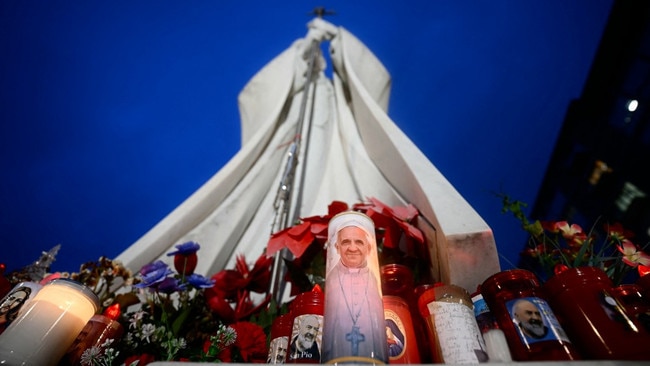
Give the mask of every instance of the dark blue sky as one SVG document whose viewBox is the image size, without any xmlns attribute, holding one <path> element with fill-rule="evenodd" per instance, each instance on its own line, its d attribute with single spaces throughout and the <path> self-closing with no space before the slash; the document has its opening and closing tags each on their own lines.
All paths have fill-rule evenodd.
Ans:
<svg viewBox="0 0 650 366">
<path fill-rule="evenodd" d="M 500 253 L 515 263 L 526 237 L 512 217 L 501 214 L 501 202 L 492 193 L 501 191 L 532 205 L 570 100 L 580 95 L 611 7 L 612 0 L 486 1 L 429 0 L 415 1 L 286 1 L 279 4 L 259 1 L 39 1 L 5 0 L 0 2 L 0 231 L 1 262 L 11 269 L 21 268 L 58 243 L 62 247 L 53 270 L 77 271 L 80 264 L 103 255 L 114 257 L 139 238 L 219 170 L 240 148 L 237 95 L 249 79 L 265 64 L 305 33 L 310 10 L 322 4 L 338 13 L 327 20 L 350 30 L 378 56 L 393 77 L 389 115 L 492 227 Z"/>
</svg>

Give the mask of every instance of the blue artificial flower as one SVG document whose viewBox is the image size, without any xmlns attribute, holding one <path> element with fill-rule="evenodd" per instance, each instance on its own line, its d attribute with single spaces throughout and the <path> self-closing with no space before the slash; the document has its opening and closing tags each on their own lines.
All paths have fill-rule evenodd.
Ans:
<svg viewBox="0 0 650 366">
<path fill-rule="evenodd" d="M 140 270 L 139 273 L 143 276 L 145 276 L 150 273 L 158 270 L 162 268 L 167 268 L 168 266 L 167 264 L 160 260 L 156 261 L 143 266 Z"/>
<path fill-rule="evenodd" d="M 134 285 L 135 287 L 140 288 L 151 287 L 161 282 L 169 275 L 173 273 L 171 269 L 162 261 L 159 260 L 144 266 L 140 271 L 141 278 L 142 282 Z"/>
<path fill-rule="evenodd" d="M 211 279 L 209 279 L 201 275 L 197 274 L 193 274 L 187 277 L 187 282 L 191 285 L 196 288 L 211 288 L 215 284 L 215 280 Z"/>
<path fill-rule="evenodd" d="M 177 250 L 173 252 L 167 253 L 167 256 L 172 256 L 178 254 L 184 255 L 188 255 L 196 252 L 200 249 L 200 245 L 198 243 L 190 241 L 182 244 L 174 245 L 176 246 Z"/>
<path fill-rule="evenodd" d="M 174 293 L 175 292 L 184 290 L 186 286 L 185 284 L 181 284 L 177 278 L 171 277 L 167 277 L 157 285 L 157 291 L 168 294 Z"/>
</svg>

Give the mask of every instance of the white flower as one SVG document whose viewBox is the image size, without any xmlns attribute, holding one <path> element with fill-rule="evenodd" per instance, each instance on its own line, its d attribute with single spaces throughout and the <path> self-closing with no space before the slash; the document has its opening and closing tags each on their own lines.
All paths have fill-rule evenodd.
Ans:
<svg viewBox="0 0 650 366">
<path fill-rule="evenodd" d="M 92 346 L 84 351 L 82 354 L 81 359 L 80 361 L 81 365 L 93 365 L 94 361 L 99 359 L 101 355 L 101 348 L 96 346 Z"/>
<path fill-rule="evenodd" d="M 138 310 L 130 317 L 129 322 L 129 329 L 134 328 L 134 329 L 138 327 L 137 326 L 140 320 L 142 320 L 142 319 L 145 314 L 145 312 L 141 310 Z"/>
<path fill-rule="evenodd" d="M 149 323 L 142 325 L 142 333 L 140 336 L 141 341 L 142 340 L 146 340 L 149 344 L 151 342 L 150 337 L 153 336 L 156 329 L 155 325 Z"/>
<path fill-rule="evenodd" d="M 99 347 L 103 348 L 107 348 L 112 344 L 114 340 L 111 338 L 109 338 L 104 341 L 104 343 Z"/>
</svg>

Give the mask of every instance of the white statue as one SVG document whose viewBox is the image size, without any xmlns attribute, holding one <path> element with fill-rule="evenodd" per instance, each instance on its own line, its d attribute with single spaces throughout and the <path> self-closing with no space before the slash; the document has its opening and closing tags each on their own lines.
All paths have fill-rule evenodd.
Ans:
<svg viewBox="0 0 650 366">
<path fill-rule="evenodd" d="M 391 81 L 389 74 L 368 48 L 344 28 L 335 26 L 320 18 L 309 21 L 307 36 L 298 40 L 259 71 L 242 90 L 238 98 L 241 119 L 242 143 L 240 151 L 218 172 L 191 196 L 117 258 L 134 271 L 155 259 L 172 260 L 164 255 L 180 243 L 192 240 L 201 244 L 198 272 L 209 276 L 225 268 L 233 268 L 236 254 L 245 254 L 252 262 L 262 253 L 272 232 L 276 231 L 279 187 L 288 164 L 288 149 L 293 144 L 296 156 L 288 217 L 290 219 L 326 214 L 328 204 L 335 200 L 354 204 L 373 196 L 391 206 L 413 204 L 419 209 L 422 219 L 417 222 L 431 248 L 434 275 L 442 281 L 459 285 L 471 291 L 488 276 L 499 271 L 496 246 L 489 226 L 387 115 Z M 318 46 L 313 69 L 313 84 L 307 84 L 311 44 L 330 41 L 329 54 L 334 71 L 331 81 L 325 74 L 327 64 Z"/>
</svg>

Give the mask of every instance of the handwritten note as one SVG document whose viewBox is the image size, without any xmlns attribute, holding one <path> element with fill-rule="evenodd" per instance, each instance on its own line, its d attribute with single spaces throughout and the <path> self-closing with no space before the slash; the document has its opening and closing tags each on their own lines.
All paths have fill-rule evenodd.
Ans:
<svg viewBox="0 0 650 366">
<path fill-rule="evenodd" d="M 478 326 L 475 320 L 473 311 L 468 307 L 461 304 L 434 301 L 428 304 L 428 308 L 433 320 L 438 340 L 445 363 L 457 364 L 478 363 L 485 360 L 485 350 Z"/>
</svg>

